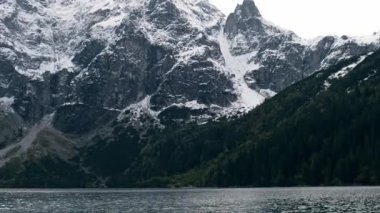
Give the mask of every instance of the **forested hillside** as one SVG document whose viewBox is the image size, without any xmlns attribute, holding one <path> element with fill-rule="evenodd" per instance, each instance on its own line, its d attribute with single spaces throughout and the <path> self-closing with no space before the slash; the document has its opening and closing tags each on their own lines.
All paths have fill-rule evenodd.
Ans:
<svg viewBox="0 0 380 213">
<path fill-rule="evenodd" d="M 0 183 L 5 186 L 72 187 L 96 187 L 100 186 L 117 187 L 156 187 L 179 186 L 221 186 L 225 187 L 240 186 L 356 185 L 369 185 L 380 184 L 380 134 L 379 130 L 380 116 L 380 86 L 379 81 L 380 51 L 369 56 L 352 58 L 328 69 L 317 73 L 285 90 L 267 101 L 247 115 L 230 119 L 222 119 L 202 125 L 189 124 L 179 128 L 174 124 L 168 124 L 166 129 L 147 132 L 143 139 L 134 130 L 127 131 L 116 122 L 112 138 L 96 138 L 104 143 L 100 148 L 96 146 L 86 150 L 80 158 L 75 158 L 69 163 L 52 158 L 30 162 L 25 166 L 14 161 L 5 165 L 0 171 L 2 179 Z M 50 138 L 45 136 L 40 138 L 40 143 Z M 84 168 L 91 168 L 92 173 L 87 172 Z M 181 110 L 176 113 L 187 113 Z"/>
<path fill-rule="evenodd" d="M 148 155 L 160 170 L 153 174 L 148 174 L 145 178 L 153 175 L 162 176 L 143 181 L 142 185 L 152 186 L 170 184 L 176 185 L 215 186 L 276 186 L 311 185 L 333 185 L 380 184 L 380 134 L 379 130 L 380 116 L 380 86 L 379 81 L 380 51 L 368 57 L 345 76 L 336 77 L 344 70 L 354 66 L 358 58 L 352 59 L 324 71 L 318 73 L 303 81 L 292 86 L 266 102 L 248 115 L 231 122 L 223 122 L 195 127 L 166 134 L 149 153 L 161 153 L 157 155 Z M 163 176 L 184 171 L 190 167 L 196 167 L 182 175 L 173 176 L 169 178 Z M 214 159 L 207 162 L 211 157 L 219 155 Z"/>
</svg>

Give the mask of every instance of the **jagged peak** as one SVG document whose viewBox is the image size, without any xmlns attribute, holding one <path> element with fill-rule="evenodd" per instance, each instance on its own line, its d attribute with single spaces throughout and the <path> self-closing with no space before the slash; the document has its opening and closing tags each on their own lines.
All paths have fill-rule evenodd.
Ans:
<svg viewBox="0 0 380 213">
<path fill-rule="evenodd" d="M 244 0 L 243 3 L 238 5 L 235 10 L 235 14 L 238 14 L 244 18 L 259 17 L 261 17 L 261 14 L 259 10 L 253 0 Z"/>
</svg>

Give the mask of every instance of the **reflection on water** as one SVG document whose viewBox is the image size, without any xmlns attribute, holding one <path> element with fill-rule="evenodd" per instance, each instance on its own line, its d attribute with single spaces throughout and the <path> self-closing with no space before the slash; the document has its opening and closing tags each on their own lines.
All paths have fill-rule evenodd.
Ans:
<svg viewBox="0 0 380 213">
<path fill-rule="evenodd" d="M 345 187 L 343 188 L 273 188 L 251 189 L 176 189 L 148 190 L 144 189 L 140 190 L 21 190 L 10 190 L 4 189 L 0 190 L 0 212 L 5 212 L 9 211 L 16 212 L 130 212 L 380 212 L 380 187 Z"/>
</svg>

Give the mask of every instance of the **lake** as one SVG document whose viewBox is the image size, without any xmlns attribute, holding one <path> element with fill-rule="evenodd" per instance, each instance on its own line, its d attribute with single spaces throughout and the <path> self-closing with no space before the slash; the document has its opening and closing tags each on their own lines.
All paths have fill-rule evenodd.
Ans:
<svg viewBox="0 0 380 213">
<path fill-rule="evenodd" d="M 100 190 L 96 189 L 92 190 L 72 189 L 68 190 L 8 189 L 0 189 L 0 212 L 380 212 L 380 187 L 323 187 L 319 188 L 264 188 L 230 189 L 146 189 Z"/>
</svg>

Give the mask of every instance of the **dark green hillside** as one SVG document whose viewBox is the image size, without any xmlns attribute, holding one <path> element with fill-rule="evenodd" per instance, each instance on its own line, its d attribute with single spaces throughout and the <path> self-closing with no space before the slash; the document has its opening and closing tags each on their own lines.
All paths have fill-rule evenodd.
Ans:
<svg viewBox="0 0 380 213">
<path fill-rule="evenodd" d="M 379 81 L 380 51 L 369 57 L 345 77 L 340 79 L 329 80 L 332 85 L 325 90 L 324 83 L 329 76 L 359 59 L 354 58 L 322 72 L 317 73 L 309 78 L 290 87 L 246 116 L 231 122 L 223 122 L 188 128 L 183 130 L 169 131 L 159 137 L 152 145 L 145 149 L 141 156 L 121 180 L 117 181 L 116 185 L 131 183 L 141 186 L 182 185 L 211 186 L 268 186 L 380 184 L 380 128 L 380 86 Z M 194 168 L 186 172 L 190 168 Z"/>
<path fill-rule="evenodd" d="M 327 90 L 323 89 L 324 81 L 344 64 L 334 67 L 327 71 L 319 73 L 289 88 L 254 111 L 247 116 L 235 122 L 231 134 L 239 128 L 243 134 L 236 143 L 240 144 L 237 148 L 226 152 L 207 164 L 180 177 L 179 182 L 203 186 L 278 186 L 301 185 L 340 185 L 363 184 L 380 184 L 380 77 L 379 73 L 380 63 L 380 51 L 368 58 L 345 77 L 341 79 L 331 81 L 332 85 Z"/>
</svg>

